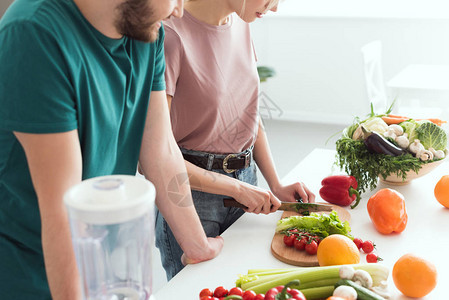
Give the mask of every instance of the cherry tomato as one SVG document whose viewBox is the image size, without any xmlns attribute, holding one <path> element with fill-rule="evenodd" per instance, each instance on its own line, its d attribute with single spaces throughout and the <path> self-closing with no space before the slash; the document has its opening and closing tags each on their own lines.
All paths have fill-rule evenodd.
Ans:
<svg viewBox="0 0 449 300">
<path fill-rule="evenodd" d="M 363 243 L 362 239 L 358 238 L 354 238 L 354 240 L 353 240 L 359 250 L 360 249 L 362 248 L 362 243 Z"/>
<path fill-rule="evenodd" d="M 242 296 L 242 300 L 254 300 L 256 296 L 256 293 L 254 291 L 248 290 L 244 292 Z"/>
<path fill-rule="evenodd" d="M 206 288 L 202 290 L 201 289 L 200 295 L 199 293 L 200 298 L 204 296 L 213 296 L 213 292 L 210 289 Z"/>
<path fill-rule="evenodd" d="M 379 261 L 383 260 L 382 258 L 378 257 L 378 255 L 372 252 L 372 253 L 367 254 L 366 259 L 367 262 L 370 263 L 377 263 Z"/>
<path fill-rule="evenodd" d="M 362 250 L 366 253 L 370 253 L 374 250 L 375 246 L 373 242 L 368 240 L 367 240 L 362 243 Z"/>
<path fill-rule="evenodd" d="M 235 295 L 242 296 L 243 294 L 243 292 L 241 288 L 237 287 L 232 287 L 234 288 L 231 288 L 228 295 Z"/>
<path fill-rule="evenodd" d="M 285 235 L 283 239 L 284 240 L 284 244 L 289 247 L 292 247 L 294 243 L 295 238 L 296 239 L 295 235 L 291 234 L 293 235 Z"/>
<path fill-rule="evenodd" d="M 307 239 L 304 236 L 303 238 L 299 239 L 301 240 L 295 239 L 294 244 L 294 246 L 296 249 L 301 251 L 305 249 Z"/>
<path fill-rule="evenodd" d="M 313 239 L 310 243 L 305 246 L 305 249 L 308 254 L 312 254 L 312 255 L 317 253 L 318 244 Z"/>
<path fill-rule="evenodd" d="M 257 294 L 254 299 L 255 300 L 264 300 L 265 299 L 265 295 L 263 294 Z"/>
<path fill-rule="evenodd" d="M 214 297 L 217 297 L 218 298 L 227 296 L 228 292 L 229 291 L 222 286 L 220 286 L 218 287 L 214 290 Z"/>
<path fill-rule="evenodd" d="M 203 296 L 199 298 L 201 299 L 199 300 L 214 300 L 218 299 L 218 298 L 211 296 Z"/>
</svg>

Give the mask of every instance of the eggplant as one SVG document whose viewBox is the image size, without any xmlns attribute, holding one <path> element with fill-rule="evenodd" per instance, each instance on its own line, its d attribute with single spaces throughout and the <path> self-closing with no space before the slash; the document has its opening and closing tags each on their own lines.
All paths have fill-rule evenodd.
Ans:
<svg viewBox="0 0 449 300">
<path fill-rule="evenodd" d="M 398 147 L 392 143 L 376 132 L 371 132 L 371 133 L 364 141 L 364 143 L 370 153 L 375 153 L 388 155 L 393 156 L 399 156 L 403 154 L 407 153 L 407 151 Z"/>
</svg>

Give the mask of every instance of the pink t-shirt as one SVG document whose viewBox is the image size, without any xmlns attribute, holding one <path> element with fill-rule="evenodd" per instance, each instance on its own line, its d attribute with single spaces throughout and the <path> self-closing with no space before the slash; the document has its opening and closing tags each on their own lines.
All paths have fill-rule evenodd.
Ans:
<svg viewBox="0 0 449 300">
<path fill-rule="evenodd" d="M 166 34 L 165 40 L 166 76 L 167 94 L 173 96 L 171 107 L 171 121 L 175 138 L 179 146 L 187 149 L 215 153 L 237 153 L 247 149 L 254 144 L 256 138 L 258 126 L 258 103 L 259 81 L 257 73 L 256 58 L 250 33 L 249 25 L 233 14 L 225 25 L 215 26 L 204 23 L 196 19 L 185 10 L 182 19 L 174 18 L 164 22 Z"/>
</svg>

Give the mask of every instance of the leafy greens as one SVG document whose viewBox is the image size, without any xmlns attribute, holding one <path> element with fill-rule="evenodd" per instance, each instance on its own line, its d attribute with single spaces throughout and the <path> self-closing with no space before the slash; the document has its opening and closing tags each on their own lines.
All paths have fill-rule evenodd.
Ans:
<svg viewBox="0 0 449 300">
<path fill-rule="evenodd" d="M 434 148 L 436 150 L 445 150 L 447 145 L 447 136 L 444 130 L 437 125 L 433 123 L 429 122 L 425 122 L 418 126 L 416 130 L 418 138 L 426 149 Z"/>
<path fill-rule="evenodd" d="M 316 234 L 325 237 L 332 234 L 340 234 L 353 238 L 350 233 L 351 229 L 347 221 L 342 222 L 339 218 L 336 211 L 332 211 L 329 215 L 325 214 L 320 214 L 312 213 L 308 216 L 293 216 L 279 220 L 276 227 L 276 232 L 279 232 L 293 228 L 302 229 L 314 234 Z"/>
</svg>

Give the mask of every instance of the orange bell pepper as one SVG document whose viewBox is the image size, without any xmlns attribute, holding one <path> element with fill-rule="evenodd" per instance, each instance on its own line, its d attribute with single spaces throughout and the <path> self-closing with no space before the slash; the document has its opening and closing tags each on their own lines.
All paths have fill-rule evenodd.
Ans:
<svg viewBox="0 0 449 300">
<path fill-rule="evenodd" d="M 377 231 L 383 234 L 389 234 L 394 232 L 399 233 L 403 231 L 406 227 L 408 218 L 403 195 L 392 189 L 386 188 L 380 190 L 369 199 L 367 205 L 367 209 L 371 220 Z"/>
</svg>

